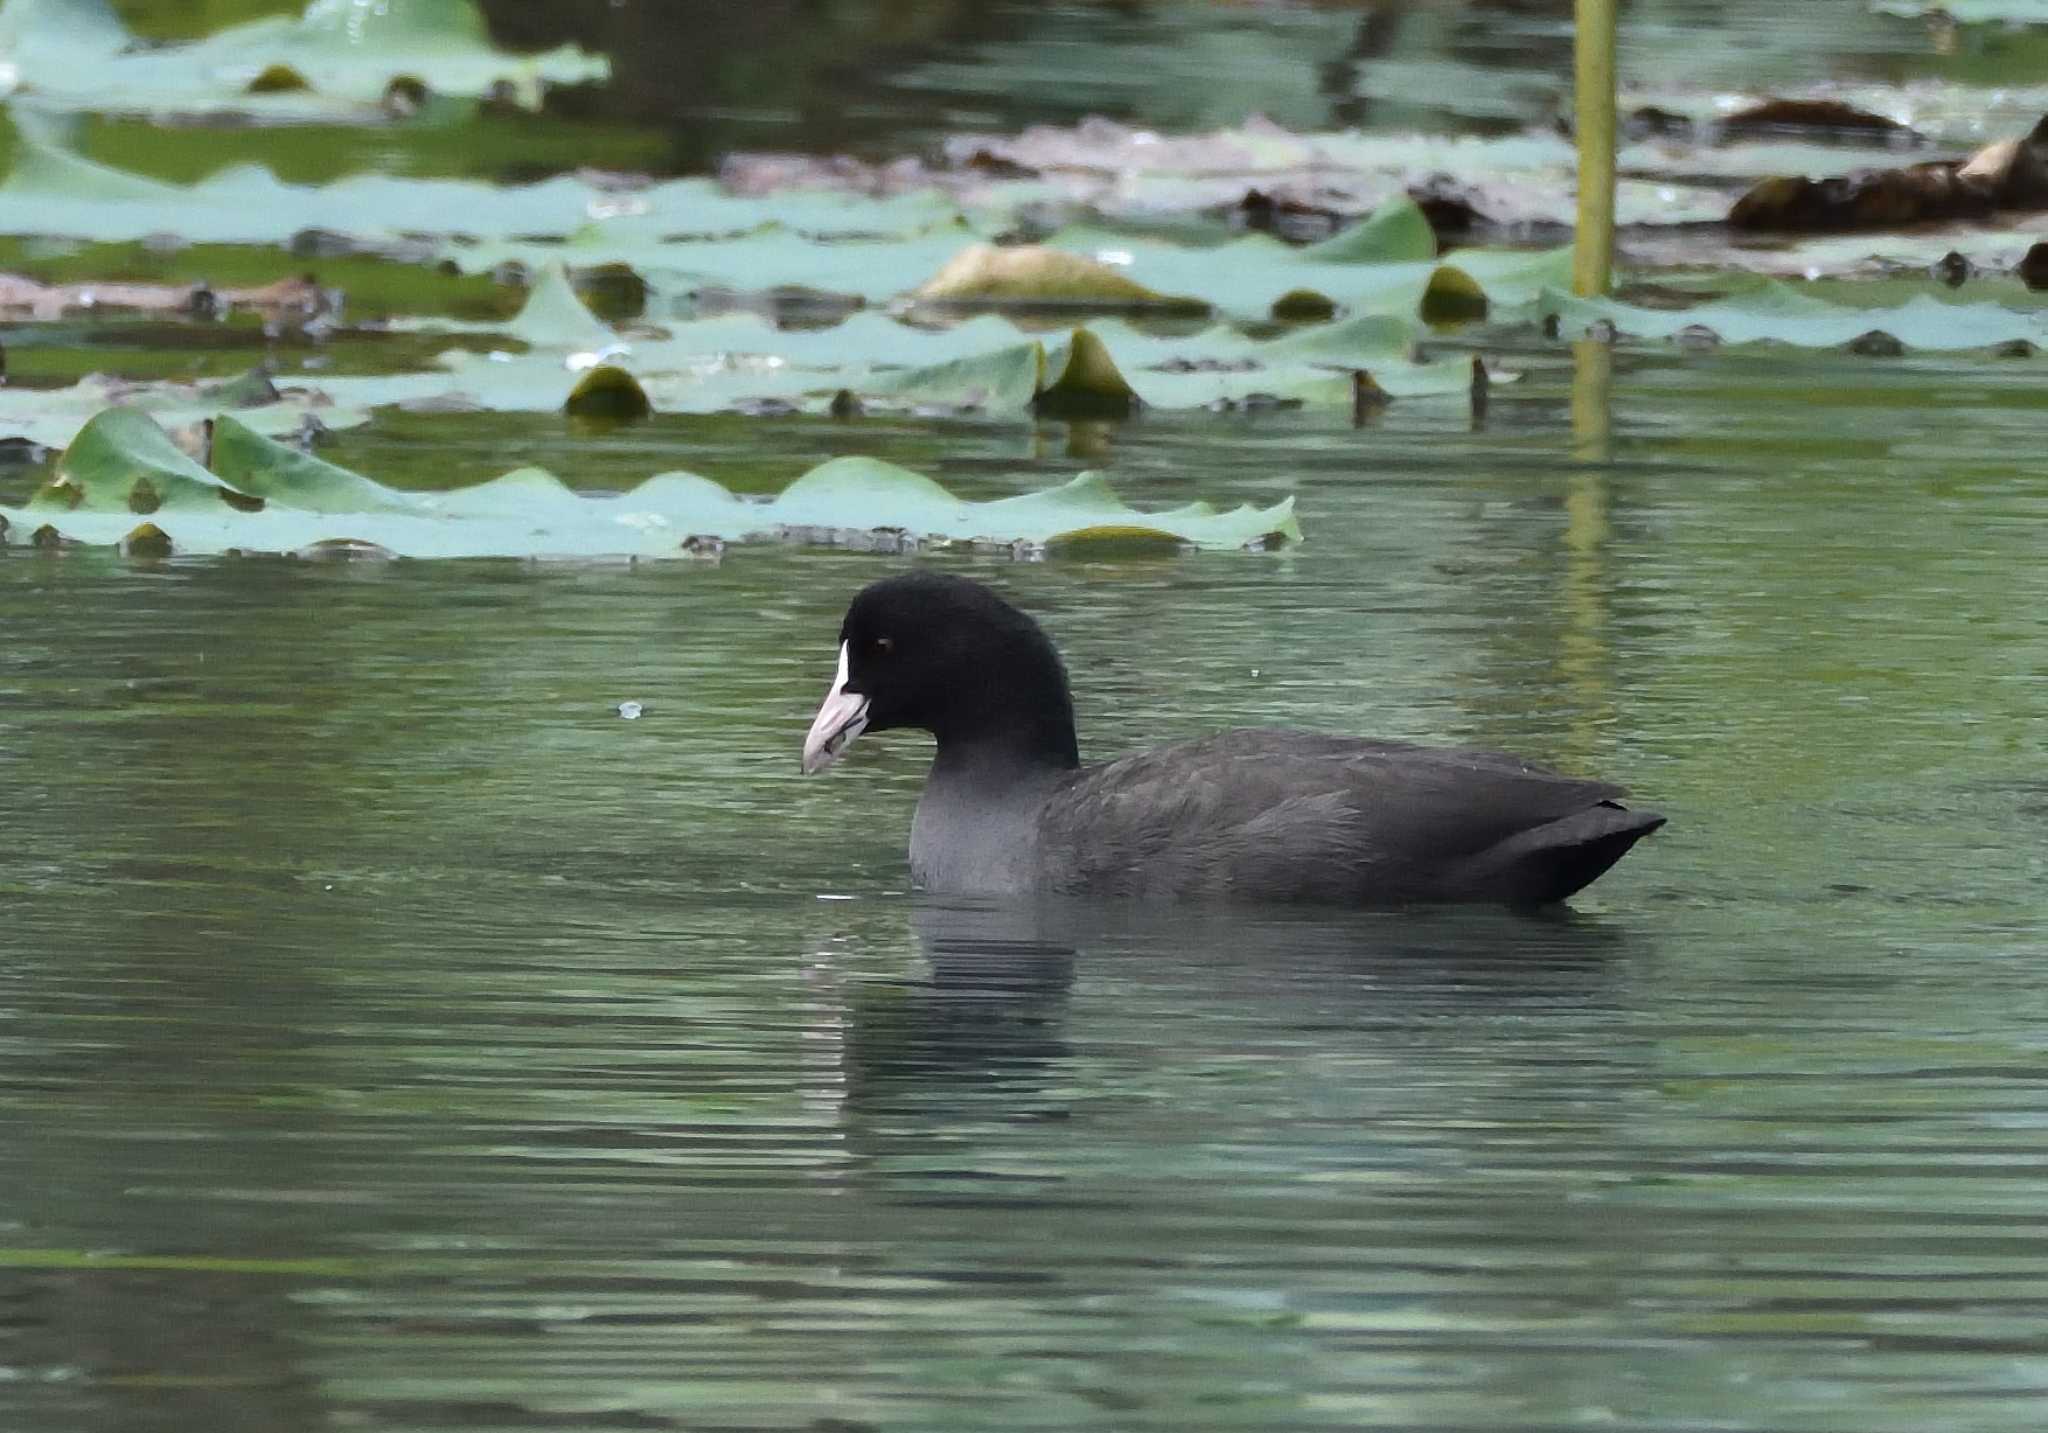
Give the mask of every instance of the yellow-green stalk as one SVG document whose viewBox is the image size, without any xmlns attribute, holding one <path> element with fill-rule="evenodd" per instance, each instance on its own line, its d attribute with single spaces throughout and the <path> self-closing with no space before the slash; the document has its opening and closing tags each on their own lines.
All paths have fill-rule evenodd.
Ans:
<svg viewBox="0 0 2048 1433">
<path fill-rule="evenodd" d="M 1575 98 L 1578 157 L 1578 206 L 1574 245 L 1573 289 L 1581 297 L 1604 295 L 1609 288 L 1614 250 L 1615 141 L 1616 119 L 1616 0 L 1575 0 Z"/>
</svg>

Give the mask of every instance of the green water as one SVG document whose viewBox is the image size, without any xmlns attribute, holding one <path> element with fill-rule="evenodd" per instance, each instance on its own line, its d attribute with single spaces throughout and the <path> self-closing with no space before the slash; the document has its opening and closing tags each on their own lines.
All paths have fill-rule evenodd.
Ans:
<svg viewBox="0 0 2048 1433">
<path fill-rule="evenodd" d="M 1395 408 L 1362 432 L 1295 415 L 1130 424 L 1101 461 L 1134 498 L 1298 492 L 1311 541 L 1285 554 L 1027 564 L 948 556 L 1041 614 L 1070 657 L 1088 754 L 1261 721 L 1502 745 L 1627 782 L 1673 820 L 1558 921 L 1478 913 L 1335 916 L 936 907 L 906 890 L 903 847 L 925 750 L 909 736 L 871 738 L 828 778 L 801 780 L 795 760 L 848 594 L 894 559 L 747 548 L 714 565 L 130 563 L 87 552 L 0 560 L 0 782 L 10 812 L 0 997 L 0 1424 L 34 1432 L 217 1429 L 2034 1428 L 2048 1381 L 2048 1025 L 2039 967 L 2048 923 L 2048 664 L 2036 384 L 2025 365 L 1729 354 L 1621 361 L 1606 448 L 1563 354 L 1542 349 L 1476 432 L 1456 408 Z M 869 435 L 985 493 L 1035 486 L 1074 468 L 1063 429 L 988 424 Z M 804 421 L 760 426 L 763 462 L 827 453 L 842 433 Z M 675 422 L 633 442 L 687 444 Z"/>
<path fill-rule="evenodd" d="M 2048 639 L 2040 357 L 1866 358 L 1768 348 L 1574 353 L 1522 326 L 1460 339 L 1522 371 L 1476 424 L 1461 401 L 1397 402 L 1362 428 L 1316 413 L 1146 415 L 1126 425 L 674 416 L 596 436 L 548 415 L 381 413 L 319 452 L 404 487 L 449 488 L 535 462 L 592 491 L 682 467 L 757 494 L 838 453 L 874 453 L 979 499 L 1036 490 L 1096 466 L 1136 505 L 1297 498 L 1307 543 L 1275 554 L 928 560 L 993 581 L 1046 621 L 1073 669 L 1086 756 L 1257 722 L 1504 747 L 1626 783 L 1672 820 L 1561 917 L 938 904 L 909 891 L 903 850 L 927 748 L 901 733 L 865 738 L 829 777 L 800 779 L 796 761 L 850 593 L 906 559 L 766 546 L 664 565 L 125 560 L 108 551 L 0 549 L 0 912 L 0 1429 L 7 1433 L 1033 1430 L 2035 1430 L 2048 1383 Z M 1264 112 L 1291 126 L 1499 132 L 1546 122 L 1563 90 L 1566 5 L 512 4 L 486 5 L 501 43 L 603 48 L 616 78 L 528 117 L 489 110 L 404 126 L 171 126 L 87 116 L 74 137 L 95 158 L 175 179 L 254 159 L 302 181 L 363 169 L 514 179 L 579 164 L 695 173 L 733 145 L 904 155 L 960 131 L 1109 115 L 1175 132 Z M 1996 91 L 2037 82 L 2037 30 L 1936 31 L 1847 0 L 1801 7 L 1670 2 L 1627 6 L 1622 64 L 1645 91 L 1929 81 Z M 119 375 L 229 377 L 267 356 L 285 377 L 415 366 L 453 338 L 79 318 L 3 334 L 17 387 Z M 53 250 L 29 238 L 0 258 L 54 281 L 259 282 L 302 264 L 282 251 Z M 516 289 L 364 257 L 319 259 L 355 316 L 511 313 Z M 194 35 L 277 4 L 158 0 L 119 7 L 146 36 Z M 0 466 L 0 502 L 21 500 L 48 468 Z"/>
</svg>

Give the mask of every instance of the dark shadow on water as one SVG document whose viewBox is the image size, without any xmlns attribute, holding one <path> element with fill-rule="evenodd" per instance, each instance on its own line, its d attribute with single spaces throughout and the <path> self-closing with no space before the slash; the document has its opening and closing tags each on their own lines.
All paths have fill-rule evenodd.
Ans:
<svg viewBox="0 0 2048 1433">
<path fill-rule="evenodd" d="M 1450 1015 L 1582 1016 L 1613 1006 L 1619 968 L 1647 950 L 1645 938 L 1618 922 L 1562 910 L 1534 913 L 1459 908 L 1383 912 L 1264 910 L 1055 901 L 988 903 L 924 899 L 910 920 L 928 972 L 924 978 L 869 983 L 852 996 L 848 1094 L 855 1109 L 926 1099 L 994 1101 L 1022 1117 L 1047 1117 L 1043 1099 L 1075 1052 L 1068 1030 L 1077 984 L 1114 986 L 1113 1000 L 1142 1004 L 1156 1019 L 1160 1040 L 1201 1040 L 1206 1014 L 1218 1011 L 1286 1031 L 1356 1032 L 1362 1042 Z"/>
<path fill-rule="evenodd" d="M 870 983 L 855 995 L 848 1057 L 851 1097 L 857 1101 L 887 1101 L 894 1095 L 937 1083 L 960 1095 L 1002 1089 L 1028 1098 L 1048 1070 L 1072 1054 L 1061 1032 L 1079 951 L 1036 906 L 933 902 L 916 907 L 911 923 L 929 969 L 928 979 Z"/>
</svg>

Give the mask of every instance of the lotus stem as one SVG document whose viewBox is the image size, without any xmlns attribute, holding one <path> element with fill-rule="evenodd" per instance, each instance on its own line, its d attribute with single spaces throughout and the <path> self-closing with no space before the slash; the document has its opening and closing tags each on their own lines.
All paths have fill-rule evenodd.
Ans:
<svg viewBox="0 0 2048 1433">
<path fill-rule="evenodd" d="M 1575 0 L 1575 99 L 1578 158 L 1578 204 L 1574 246 L 1573 289 L 1581 298 L 1605 295 L 1610 284 L 1614 253 L 1616 124 L 1616 0 Z"/>
</svg>

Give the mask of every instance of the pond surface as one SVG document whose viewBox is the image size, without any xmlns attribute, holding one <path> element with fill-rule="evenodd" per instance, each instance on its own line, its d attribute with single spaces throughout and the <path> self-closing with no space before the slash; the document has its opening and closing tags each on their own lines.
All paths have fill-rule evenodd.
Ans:
<svg viewBox="0 0 2048 1433">
<path fill-rule="evenodd" d="M 1133 501 L 1299 495 L 1308 543 L 1283 554 L 1042 562 L 933 558 L 999 583 L 1047 621 L 1073 667 L 1087 754 L 1254 721 L 1500 745 L 1623 781 L 1673 819 L 1562 917 L 949 907 L 907 890 L 903 847 L 925 751 L 911 736 L 868 738 L 826 779 L 795 774 L 847 596 L 901 559 L 747 548 L 714 565 L 131 563 L 87 552 L 0 557 L 0 782 L 9 810 L 0 1052 L 0 1427 L 27 1430 L 542 1429 L 2034 1429 L 2048 1390 L 2048 752 L 2048 590 L 2034 364 L 1752 353 L 1621 359 L 1605 424 L 1594 358 L 1543 348 L 1475 431 L 1460 407 L 1398 406 L 1361 432 L 1299 414 L 1137 421 L 1092 455 Z M 1103 433 L 902 423 L 861 440 L 977 495 L 1037 487 L 1079 468 Z M 744 458 L 792 471 L 847 444 L 825 423 L 665 422 L 552 464 L 580 482 L 677 460 L 721 476 Z M 389 423 L 347 436 L 343 462 L 408 449 Z"/>
</svg>

